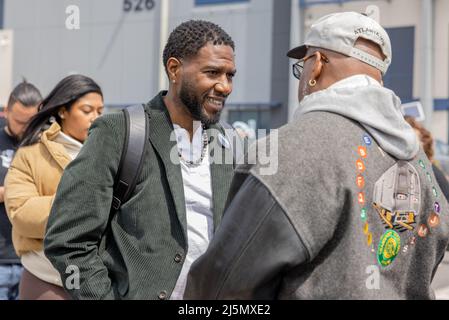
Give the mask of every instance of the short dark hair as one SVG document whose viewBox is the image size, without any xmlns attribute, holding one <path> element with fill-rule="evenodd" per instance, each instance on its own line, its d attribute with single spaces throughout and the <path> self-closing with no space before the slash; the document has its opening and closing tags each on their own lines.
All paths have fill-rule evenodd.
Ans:
<svg viewBox="0 0 449 320">
<path fill-rule="evenodd" d="M 172 57 L 179 59 L 185 59 L 196 55 L 198 51 L 209 43 L 216 45 L 226 45 L 231 47 L 235 51 L 235 45 L 229 34 L 224 31 L 221 27 L 211 22 L 200 20 L 191 20 L 181 24 L 172 31 L 163 52 L 163 63 L 167 72 L 167 61 Z"/>
<path fill-rule="evenodd" d="M 6 107 L 10 110 L 13 105 L 18 102 L 26 107 L 33 107 L 39 105 L 42 101 L 42 96 L 40 92 L 33 84 L 29 83 L 24 79 L 21 83 L 16 86 L 11 93 Z"/>
</svg>

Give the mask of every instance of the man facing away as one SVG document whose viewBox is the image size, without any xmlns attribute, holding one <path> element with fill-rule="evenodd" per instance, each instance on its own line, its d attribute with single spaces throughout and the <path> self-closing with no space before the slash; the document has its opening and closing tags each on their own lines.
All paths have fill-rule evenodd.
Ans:
<svg viewBox="0 0 449 320">
<path fill-rule="evenodd" d="M 1 163 L 0 170 L 0 300 L 15 300 L 18 296 L 18 287 L 22 270 L 20 260 L 16 254 L 12 243 L 11 224 L 6 213 L 4 202 L 4 180 L 12 159 L 28 123 L 32 116 L 37 113 L 38 105 L 42 102 L 42 97 L 38 89 L 30 83 L 24 81 L 17 85 L 11 93 L 4 111 L 6 123 L 5 127 L 0 132 L 0 158 Z"/>
<path fill-rule="evenodd" d="M 449 227 L 448 205 L 437 183 L 430 163 L 420 147 L 413 130 L 405 121 L 400 111 L 400 100 L 394 93 L 382 86 L 382 78 L 391 62 L 391 44 L 387 33 L 377 22 L 364 15 L 353 12 L 326 15 L 313 24 L 304 45 L 290 51 L 287 56 L 300 60 L 294 66 L 294 74 L 299 80 L 299 98 L 301 102 L 294 121 L 279 130 L 279 165 L 277 173 L 269 176 L 260 174 L 261 165 L 239 167 L 233 182 L 232 191 L 241 186 L 226 211 L 221 225 L 207 251 L 191 268 L 185 298 L 190 299 L 431 299 L 435 297 L 430 285 L 436 270 L 443 257 L 448 243 Z M 270 143 L 263 139 L 260 144 Z"/>
<path fill-rule="evenodd" d="M 214 231 L 220 223 L 228 191 L 233 175 L 233 163 L 215 163 L 209 151 L 220 151 L 232 159 L 232 151 L 219 120 L 227 97 L 231 94 L 235 72 L 234 43 L 230 36 L 217 25 L 204 21 L 188 21 L 178 26 L 171 34 L 166 45 L 163 58 L 170 84 L 167 92 L 161 92 L 144 107 L 149 120 L 149 139 L 141 175 L 131 197 L 116 214 L 110 215 L 114 181 L 122 152 L 125 130 L 125 119 L 122 113 L 103 116 L 93 126 L 88 139 L 79 155 L 66 170 L 59 186 L 48 223 L 45 241 L 45 253 L 61 275 L 67 292 L 76 299 L 179 299 L 183 297 L 187 273 L 192 262 L 205 251 Z M 71 278 L 73 265 L 80 271 L 79 288 Z"/>
</svg>

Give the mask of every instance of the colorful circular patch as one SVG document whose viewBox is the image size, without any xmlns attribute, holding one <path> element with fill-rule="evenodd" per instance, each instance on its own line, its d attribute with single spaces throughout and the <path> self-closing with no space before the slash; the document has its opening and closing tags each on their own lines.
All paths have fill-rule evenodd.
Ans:
<svg viewBox="0 0 449 320">
<path fill-rule="evenodd" d="M 371 146 L 372 142 L 371 138 L 366 134 L 363 136 L 363 140 L 364 142 L 367 146 Z"/>
<path fill-rule="evenodd" d="M 440 223 L 440 218 L 437 213 L 432 213 L 429 218 L 428 221 L 428 225 L 432 228 L 436 228 Z"/>
<path fill-rule="evenodd" d="M 441 207 L 439 203 L 437 202 L 435 202 L 434 205 L 434 210 L 436 213 L 440 213 L 441 209 Z"/>
<path fill-rule="evenodd" d="M 371 232 L 369 232 L 369 234 L 367 236 L 367 245 L 370 247 L 372 244 L 373 237 Z"/>
<path fill-rule="evenodd" d="M 356 183 L 359 188 L 359 189 L 363 189 L 365 185 L 365 181 L 363 176 L 362 175 L 358 175 L 356 179 Z"/>
<path fill-rule="evenodd" d="M 390 265 L 394 260 L 398 254 L 400 250 L 401 244 L 401 239 L 398 233 L 394 230 L 390 230 L 385 232 L 383 236 L 381 237 L 378 249 L 377 254 L 378 261 L 381 266 L 386 267 Z"/>
<path fill-rule="evenodd" d="M 364 172 L 366 168 L 362 160 L 360 159 L 359 158 L 356 162 L 356 166 L 358 171 L 362 173 Z"/>
<path fill-rule="evenodd" d="M 366 158 L 367 156 L 367 151 L 366 147 L 359 146 L 358 148 L 358 152 L 359 154 L 362 158 Z"/>
<path fill-rule="evenodd" d="M 368 223 L 365 223 L 363 230 L 365 235 L 368 235 L 369 233 L 369 227 Z"/>
<path fill-rule="evenodd" d="M 361 206 L 364 206 L 365 202 L 365 194 L 362 192 L 358 194 L 358 201 Z"/>
<path fill-rule="evenodd" d="M 438 197 L 438 193 L 436 188 L 434 187 L 433 186 L 432 191 L 434 196 L 437 197 Z"/>
<path fill-rule="evenodd" d="M 423 160 L 419 160 L 419 166 L 420 164 L 421 168 L 426 169 L 426 168 L 425 164 Z"/>
<path fill-rule="evenodd" d="M 363 221 L 366 221 L 367 217 L 367 210 L 366 208 L 362 208 L 361 211 L 361 217 Z"/>
<path fill-rule="evenodd" d="M 422 238 L 424 238 L 428 235 L 429 231 L 428 227 L 424 224 L 421 224 L 418 230 L 418 236 Z"/>
</svg>

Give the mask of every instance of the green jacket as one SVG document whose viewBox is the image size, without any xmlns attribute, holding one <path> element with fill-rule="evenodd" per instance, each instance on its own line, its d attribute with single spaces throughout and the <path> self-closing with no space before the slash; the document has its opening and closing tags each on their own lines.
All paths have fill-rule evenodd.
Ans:
<svg viewBox="0 0 449 320">
<path fill-rule="evenodd" d="M 187 251 L 187 225 L 181 166 L 171 161 L 170 154 L 176 147 L 176 141 L 171 141 L 173 126 L 162 98 L 163 91 L 144 107 L 149 117 L 151 147 L 147 148 L 143 170 L 133 194 L 115 215 L 110 215 L 114 180 L 121 157 L 125 131 L 125 121 L 123 113 L 109 114 L 98 119 L 92 126 L 89 137 L 77 158 L 67 167 L 60 182 L 49 219 L 44 243 L 46 255 L 60 273 L 66 290 L 75 299 L 165 299 L 170 297 L 180 273 Z M 233 174 L 233 164 L 211 164 L 214 223 L 216 228 L 220 222 Z M 232 156 L 232 150 L 221 146 L 218 139 L 211 139 L 210 149 L 221 147 L 224 156 Z M 221 126 L 215 125 L 208 129 L 211 135 L 213 130 L 223 131 Z M 78 286 L 77 270 L 80 274 Z"/>
</svg>

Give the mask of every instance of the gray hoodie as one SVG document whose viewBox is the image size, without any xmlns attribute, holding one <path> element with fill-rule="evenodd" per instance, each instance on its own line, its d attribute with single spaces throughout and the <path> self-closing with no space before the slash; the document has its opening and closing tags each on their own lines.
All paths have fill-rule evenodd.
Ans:
<svg viewBox="0 0 449 320">
<path fill-rule="evenodd" d="M 325 111 L 339 114 L 360 123 L 371 135 L 384 150 L 394 157 L 400 160 L 411 160 L 417 155 L 419 148 L 419 143 L 415 132 L 405 120 L 400 110 L 401 102 L 394 92 L 381 86 L 377 81 L 370 77 L 365 75 L 357 75 L 338 82 L 327 89 L 317 92 L 305 97 L 295 114 L 295 118 L 308 113 L 316 111 Z"/>
<path fill-rule="evenodd" d="M 435 271 L 443 256 L 448 243 L 449 227 L 448 204 L 437 183 L 429 161 L 419 145 L 413 131 L 404 121 L 399 111 L 400 100 L 391 92 L 366 76 L 356 76 L 338 83 L 326 90 L 311 95 L 304 100 L 298 113 L 300 117 L 266 138 L 258 141 L 257 149 L 269 148 L 278 149 L 278 170 L 272 175 L 262 174 L 263 161 L 253 165 L 242 165 L 237 168 L 230 195 L 231 202 L 207 251 L 192 268 L 192 287 L 187 298 L 250 299 L 431 299 L 435 297 L 430 285 Z"/>
</svg>

